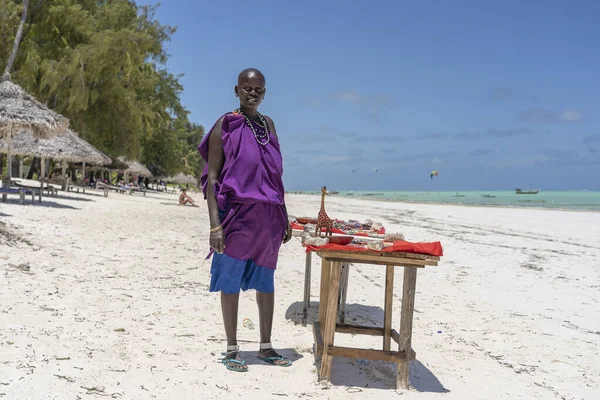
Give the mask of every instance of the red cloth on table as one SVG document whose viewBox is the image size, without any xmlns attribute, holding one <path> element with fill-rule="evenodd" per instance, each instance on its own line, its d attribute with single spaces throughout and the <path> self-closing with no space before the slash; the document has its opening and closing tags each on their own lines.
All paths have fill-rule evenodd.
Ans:
<svg viewBox="0 0 600 400">
<path fill-rule="evenodd" d="M 440 242 L 420 243 L 415 243 L 404 241 L 395 241 L 392 246 L 386 247 L 381 251 L 385 253 L 390 252 L 401 252 L 432 255 L 440 257 L 443 256 L 443 250 Z M 380 252 L 378 251 L 349 245 L 327 244 L 323 246 L 306 246 L 306 252 L 326 250 L 341 251 L 364 252 L 364 253 L 371 252 Z"/>
</svg>

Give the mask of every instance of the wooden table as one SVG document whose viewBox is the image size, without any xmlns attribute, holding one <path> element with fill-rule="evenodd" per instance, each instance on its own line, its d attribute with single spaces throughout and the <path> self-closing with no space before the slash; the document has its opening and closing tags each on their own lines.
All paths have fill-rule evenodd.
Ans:
<svg viewBox="0 0 600 400">
<path fill-rule="evenodd" d="M 416 355 L 412 348 L 412 332 L 417 270 L 426 266 L 437 266 L 440 257 L 418 254 L 394 252 L 359 252 L 323 250 L 316 253 L 322 258 L 319 311 L 318 322 L 313 323 L 313 329 L 318 356 L 322 356 L 319 380 L 331 380 L 332 357 L 344 357 L 396 362 L 398 366 L 397 370 L 396 387 L 406 389 L 410 388 L 409 377 L 410 361 L 414 360 Z M 340 286 L 348 283 L 342 281 L 342 264 L 349 265 L 349 263 L 371 264 L 376 268 L 384 265 L 386 269 L 384 311 L 383 327 L 370 327 L 340 323 L 336 324 L 340 294 Z M 383 336 L 382 350 L 365 349 L 334 346 L 335 332 L 379 336 Z M 394 276 L 396 267 L 403 267 L 404 271 L 401 312 L 401 319 L 399 332 L 392 328 Z M 392 351 L 390 345 L 393 339 L 398 345 L 398 351 Z"/>
</svg>

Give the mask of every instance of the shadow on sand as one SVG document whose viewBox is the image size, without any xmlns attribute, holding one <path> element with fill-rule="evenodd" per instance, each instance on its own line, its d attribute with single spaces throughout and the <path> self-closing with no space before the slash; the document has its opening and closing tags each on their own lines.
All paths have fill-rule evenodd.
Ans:
<svg viewBox="0 0 600 400">
<path fill-rule="evenodd" d="M 180 207 L 181 205 L 179 203 L 175 202 L 162 202 L 160 203 L 161 205 L 176 206 Z"/>
<path fill-rule="evenodd" d="M 361 388 L 394 389 L 396 384 L 396 363 L 349 358 L 333 357 L 331 383 L 335 386 L 345 386 L 357 391 Z M 449 392 L 431 371 L 418 360 L 411 362 L 410 375 L 410 381 L 413 389 L 421 392 L 444 393 Z M 346 304 L 346 323 L 370 326 L 383 326 L 384 311 L 379 307 L 356 304 Z M 295 302 L 288 307 L 285 317 L 296 324 L 307 325 L 312 331 L 312 323 L 318 320 L 318 302 L 311 302 L 306 321 L 303 318 L 303 302 Z M 320 357 L 315 357 L 315 368 L 320 368 Z"/>
<path fill-rule="evenodd" d="M 134 198 L 136 195 L 136 194 L 138 195 L 137 197 L 142 197 L 147 199 L 160 200 L 165 200 L 165 197 L 160 197 L 159 198 L 160 194 L 156 195 L 149 195 L 143 196 L 143 194 L 139 193 L 133 194 Z"/>
<path fill-rule="evenodd" d="M 58 199 L 70 201 L 90 202 L 94 202 L 97 201 L 89 198 L 71 196 L 60 194 L 56 196 L 44 196 L 42 199 L 44 203 L 46 198 L 47 199 Z M 81 193 L 77 195 L 82 195 L 87 196 L 87 192 L 85 195 Z"/>
<path fill-rule="evenodd" d="M 82 191 L 78 192 L 75 190 L 71 190 L 67 192 L 61 192 L 63 193 L 67 193 L 70 195 L 80 196 L 89 197 L 105 197 L 104 194 L 103 190 L 91 188 L 86 188 L 86 192 L 85 193 Z M 58 196 L 59 198 L 63 198 L 62 196 Z M 63 197 L 66 198 L 73 198 L 71 197 Z M 94 201 L 92 200 L 87 200 L 90 201 Z"/>
<path fill-rule="evenodd" d="M 63 209 L 82 210 L 79 208 L 68 205 L 46 200 L 43 199 L 42 203 L 41 204 L 36 202 L 35 206 L 47 207 L 59 209 Z"/>
<path fill-rule="evenodd" d="M 368 326 L 383 326 L 384 310 L 380 307 L 357 304 L 346 304 L 346 313 L 345 323 L 353 324 L 356 323 L 362 324 L 363 321 L 368 321 Z M 308 325 L 312 327 L 312 323 L 318 320 L 318 314 L 319 302 L 310 302 L 310 307 L 308 310 L 306 322 L 303 318 L 303 302 L 295 302 L 290 305 L 286 311 L 285 318 L 297 324 Z"/>
<path fill-rule="evenodd" d="M 162 205 L 175 206 L 185 208 L 197 208 L 200 206 L 196 205 L 194 206 L 186 205 L 188 206 L 183 206 L 177 202 L 163 202 L 159 203 Z"/>
<path fill-rule="evenodd" d="M 334 357 L 332 367 L 331 384 L 335 386 L 342 386 L 352 388 L 366 388 L 388 390 L 392 390 L 396 388 L 396 371 L 397 367 L 396 363 L 358 359 L 350 359 Z M 436 393 L 446 393 L 450 392 L 441 383 L 429 369 L 418 360 L 411 362 L 410 373 L 410 383 L 413 389 L 419 392 Z M 320 358 L 315 361 L 315 366 L 318 370 L 320 366 Z"/>
<path fill-rule="evenodd" d="M 38 202 L 37 197 L 35 203 L 30 202 L 32 198 L 26 199 L 24 206 L 45 207 L 55 208 L 60 209 L 66 209 L 81 210 L 79 208 L 64 204 L 61 204 L 47 199 L 52 199 L 52 197 L 42 197 L 42 203 Z M 17 205 L 21 206 L 18 199 L 7 199 L 7 201 L 1 204 L 13 205 Z M 65 198 L 65 200 L 71 200 L 71 198 Z"/>
</svg>

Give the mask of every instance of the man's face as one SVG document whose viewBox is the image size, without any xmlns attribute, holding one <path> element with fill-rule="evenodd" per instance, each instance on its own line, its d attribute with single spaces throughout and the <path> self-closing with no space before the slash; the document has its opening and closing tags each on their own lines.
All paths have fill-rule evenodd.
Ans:
<svg viewBox="0 0 600 400">
<path fill-rule="evenodd" d="M 252 72 L 239 79 L 238 84 L 235 88 L 235 93 L 240 99 L 240 105 L 249 108 L 258 108 L 265 96 L 266 91 L 265 84 L 265 80 L 263 76 Z"/>
</svg>

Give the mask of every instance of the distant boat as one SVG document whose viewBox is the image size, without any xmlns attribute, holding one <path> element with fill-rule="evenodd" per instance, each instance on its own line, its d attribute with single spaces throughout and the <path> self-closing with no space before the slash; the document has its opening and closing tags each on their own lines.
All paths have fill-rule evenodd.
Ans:
<svg viewBox="0 0 600 400">
<path fill-rule="evenodd" d="M 333 191 L 329 193 L 332 195 L 340 194 L 339 193 L 339 191 Z"/>
<path fill-rule="evenodd" d="M 364 194 L 364 196 L 381 196 L 384 194 L 382 193 L 368 193 Z"/>
<path fill-rule="evenodd" d="M 496 196 L 491 195 L 487 194 L 482 194 L 481 196 L 485 198 L 495 198 Z"/>
<path fill-rule="evenodd" d="M 348 196 L 352 196 L 355 194 L 353 193 L 355 192 L 351 191 L 345 194 Z"/>
<path fill-rule="evenodd" d="M 456 194 L 451 197 L 465 197 L 465 195 L 461 195 L 457 192 Z"/>
<path fill-rule="evenodd" d="M 534 190 L 524 191 L 522 189 L 518 188 L 515 189 L 515 194 L 520 194 L 529 195 L 538 194 L 539 192 L 539 190 L 538 189 Z"/>
</svg>

